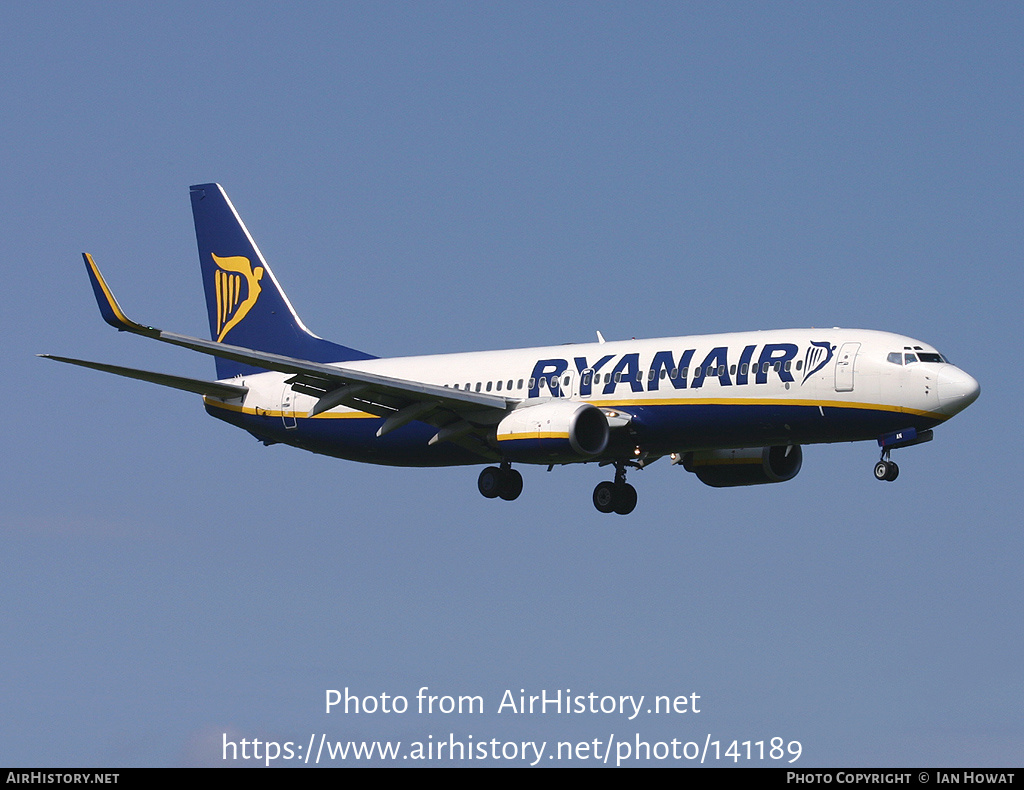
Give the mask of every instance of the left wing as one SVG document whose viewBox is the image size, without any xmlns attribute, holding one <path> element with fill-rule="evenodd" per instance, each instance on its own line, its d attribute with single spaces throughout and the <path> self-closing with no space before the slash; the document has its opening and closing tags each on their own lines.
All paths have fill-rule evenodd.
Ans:
<svg viewBox="0 0 1024 790">
<path fill-rule="evenodd" d="M 429 442 L 469 440 L 474 451 L 498 457 L 481 439 L 483 434 L 518 404 L 520 400 L 484 393 L 477 393 L 354 370 L 339 366 L 314 362 L 169 332 L 137 323 L 126 316 L 107 285 L 91 255 L 86 252 L 83 256 L 103 320 L 116 328 L 202 353 L 292 375 L 287 381 L 295 391 L 318 398 L 309 414 L 310 418 L 341 405 L 386 418 L 377 433 L 381 436 L 414 420 L 421 420 L 439 429 Z M 203 382 L 96 363 L 52 357 L 64 361 L 196 392 Z M 219 397 L 240 397 L 235 389 L 225 389 L 221 395 L 208 388 L 203 394 Z M 218 384 L 228 388 L 238 385 Z"/>
</svg>

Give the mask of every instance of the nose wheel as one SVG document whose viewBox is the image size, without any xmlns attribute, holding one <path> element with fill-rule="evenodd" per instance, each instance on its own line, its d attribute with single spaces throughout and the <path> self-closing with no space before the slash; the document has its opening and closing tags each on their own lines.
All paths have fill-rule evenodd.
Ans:
<svg viewBox="0 0 1024 790">
<path fill-rule="evenodd" d="M 593 501 L 596 508 L 599 512 L 606 513 L 614 512 L 621 515 L 627 515 L 633 511 L 637 503 L 637 493 L 634 487 L 625 481 L 626 471 L 626 463 L 616 463 L 616 473 L 614 481 L 607 481 L 597 484 L 593 494 Z"/>
<path fill-rule="evenodd" d="M 891 482 L 896 480 L 899 474 L 899 468 L 897 464 L 887 458 L 883 457 L 874 467 L 874 475 L 877 480 Z"/>
</svg>

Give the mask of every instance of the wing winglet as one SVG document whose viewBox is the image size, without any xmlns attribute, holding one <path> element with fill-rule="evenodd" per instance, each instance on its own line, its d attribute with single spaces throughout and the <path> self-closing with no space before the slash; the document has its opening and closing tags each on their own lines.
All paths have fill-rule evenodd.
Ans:
<svg viewBox="0 0 1024 790">
<path fill-rule="evenodd" d="M 159 330 L 152 327 L 146 327 L 128 318 L 123 311 L 115 298 L 90 254 L 83 253 L 85 264 L 101 314 L 105 322 L 121 331 L 126 331 L 151 336 L 159 336 Z"/>
</svg>

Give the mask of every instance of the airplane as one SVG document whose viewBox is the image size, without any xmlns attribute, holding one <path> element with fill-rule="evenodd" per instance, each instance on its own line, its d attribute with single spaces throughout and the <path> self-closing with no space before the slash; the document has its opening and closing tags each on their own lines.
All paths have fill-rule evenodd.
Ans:
<svg viewBox="0 0 1024 790">
<path fill-rule="evenodd" d="M 931 441 L 933 428 L 969 406 L 980 395 L 979 383 L 925 342 L 883 331 L 846 329 L 790 329 L 606 342 L 599 331 L 595 343 L 383 359 L 318 337 L 306 329 L 221 185 L 215 183 L 192 186 L 190 192 L 211 333 L 210 341 L 139 324 L 125 315 L 90 254 L 82 253 L 102 318 L 115 328 L 215 357 L 216 382 L 50 355 L 43 357 L 203 395 L 207 413 L 249 432 L 266 445 L 281 443 L 316 453 L 362 462 L 413 467 L 490 464 L 479 473 L 478 489 L 486 498 L 517 499 L 523 488 L 523 477 L 511 464 L 556 465 L 590 462 L 614 467 L 614 479 L 597 484 L 592 502 L 600 513 L 629 514 L 637 505 L 637 493 L 625 476 L 665 456 L 709 486 L 726 487 L 785 482 L 795 477 L 802 467 L 802 445 L 875 440 L 882 451 L 873 473 L 879 481 L 894 481 L 900 471 L 890 451 Z"/>
</svg>

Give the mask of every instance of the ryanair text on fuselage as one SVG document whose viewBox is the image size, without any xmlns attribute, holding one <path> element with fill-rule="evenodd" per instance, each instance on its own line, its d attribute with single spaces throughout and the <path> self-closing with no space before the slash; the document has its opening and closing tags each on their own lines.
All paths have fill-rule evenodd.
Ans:
<svg viewBox="0 0 1024 790">
<path fill-rule="evenodd" d="M 690 369 L 698 349 L 689 349 L 679 352 L 664 350 L 655 353 L 648 364 L 643 364 L 639 353 L 600 356 L 589 363 L 586 357 L 574 356 L 571 363 L 579 377 L 579 395 L 585 398 L 597 393 L 607 396 L 614 395 L 620 387 L 634 392 L 657 391 L 664 386 L 676 389 L 699 389 L 710 379 L 716 379 L 720 386 L 767 384 L 771 373 L 784 383 L 795 382 L 793 370 L 799 375 L 806 364 L 804 359 L 794 361 L 799 353 L 798 345 L 791 343 L 771 343 L 761 346 L 747 345 L 731 354 L 738 364 L 730 364 L 730 348 L 716 347 L 707 352 L 696 367 Z M 531 372 L 529 397 L 540 397 L 545 387 L 554 398 L 562 394 L 561 377 L 570 368 L 570 360 L 558 358 L 538 359 Z M 805 355 L 808 360 L 813 356 L 824 356 L 814 369 L 809 367 L 804 379 L 826 366 L 834 351 L 830 343 L 810 345 Z M 827 351 L 820 355 L 822 347 Z"/>
</svg>

